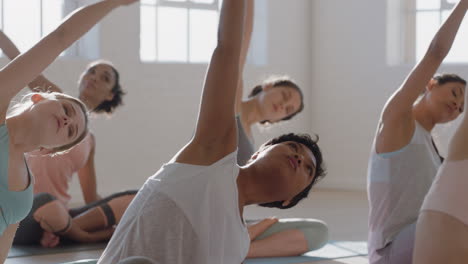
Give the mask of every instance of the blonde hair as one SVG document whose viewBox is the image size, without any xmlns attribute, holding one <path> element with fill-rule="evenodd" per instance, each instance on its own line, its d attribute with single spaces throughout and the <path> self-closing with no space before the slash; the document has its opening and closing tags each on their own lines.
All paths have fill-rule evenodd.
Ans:
<svg viewBox="0 0 468 264">
<path fill-rule="evenodd" d="M 28 109 L 33 105 L 31 98 L 33 95 L 38 94 L 47 99 L 51 100 L 55 99 L 59 99 L 68 100 L 75 103 L 79 106 L 83 113 L 85 122 L 84 129 L 83 133 L 78 136 L 78 138 L 71 143 L 51 149 L 51 153 L 58 154 L 65 152 L 70 149 L 74 146 L 82 141 L 86 136 L 88 132 L 88 111 L 86 107 L 83 102 L 76 98 L 62 93 L 54 92 L 39 92 L 35 93 L 30 93 L 23 96 L 20 102 L 14 105 L 8 113 L 8 117 L 19 115 Z"/>
</svg>

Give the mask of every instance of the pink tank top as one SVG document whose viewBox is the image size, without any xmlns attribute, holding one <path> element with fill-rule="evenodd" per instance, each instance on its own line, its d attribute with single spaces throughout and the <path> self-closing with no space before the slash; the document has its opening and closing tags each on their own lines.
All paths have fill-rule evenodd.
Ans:
<svg viewBox="0 0 468 264">
<path fill-rule="evenodd" d="M 89 132 L 86 137 L 77 145 L 64 154 L 54 156 L 44 155 L 37 151 L 29 153 L 26 157 L 28 165 L 35 179 L 34 194 L 45 192 L 51 194 L 66 205 L 71 198 L 68 192 L 69 190 L 69 184 L 74 173 L 78 172 L 78 170 L 84 167 L 88 160 L 94 145 L 94 138 Z"/>
</svg>

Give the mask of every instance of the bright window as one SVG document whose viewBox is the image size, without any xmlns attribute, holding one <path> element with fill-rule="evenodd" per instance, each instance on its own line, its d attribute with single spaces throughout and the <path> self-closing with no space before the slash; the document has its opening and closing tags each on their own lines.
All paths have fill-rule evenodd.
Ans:
<svg viewBox="0 0 468 264">
<path fill-rule="evenodd" d="M 208 62 L 216 45 L 216 35 L 219 17 L 220 0 L 141 0 L 141 5 L 140 24 L 141 28 L 140 35 L 140 55 L 141 61 L 148 62 L 169 62 L 192 63 L 204 63 Z"/>
<path fill-rule="evenodd" d="M 446 19 L 459 0 L 387 0 L 388 13 L 387 34 L 387 57 L 390 64 L 409 63 L 414 63 L 420 60 L 424 55 L 438 29 Z M 466 17 L 459 30 L 460 34 L 458 34 L 452 47 L 450 52 L 443 63 L 468 63 L 468 52 L 466 48 L 468 45 L 468 29 L 468 20 Z"/>
<path fill-rule="evenodd" d="M 90 3 L 90 1 L 80 0 L 0 0 L 0 27 L 5 33 L 17 46 L 21 51 L 25 51 L 34 45 L 41 38 L 49 33 L 58 26 L 64 17 L 77 8 L 85 4 Z M 99 57 L 98 42 L 98 29 L 94 28 L 72 46 L 63 53 L 62 56 L 71 57 L 82 57 L 92 59 Z"/>
<path fill-rule="evenodd" d="M 416 7 L 416 41 L 415 39 L 416 60 L 420 60 L 424 55 L 433 37 L 442 23 L 444 22 L 449 15 L 451 11 L 459 0 L 417 0 Z M 458 34 L 449 54 L 445 60 L 445 62 L 454 63 L 467 63 L 468 61 L 468 38 L 468 19 L 465 19 L 462 24 L 459 30 L 460 34 Z"/>
</svg>

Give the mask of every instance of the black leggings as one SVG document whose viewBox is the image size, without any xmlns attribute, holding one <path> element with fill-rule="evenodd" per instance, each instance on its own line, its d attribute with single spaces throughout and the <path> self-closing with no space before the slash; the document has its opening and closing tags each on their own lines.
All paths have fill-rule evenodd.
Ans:
<svg viewBox="0 0 468 264">
<path fill-rule="evenodd" d="M 13 244 L 18 245 L 39 245 L 42 237 L 43 231 L 39 223 L 35 220 L 33 216 L 36 211 L 43 206 L 57 199 L 53 195 L 46 193 L 39 193 L 34 196 L 33 205 L 31 210 L 25 219 L 21 221 L 15 235 Z M 103 210 L 106 216 L 109 227 L 110 226 L 115 224 L 115 217 L 113 212 L 107 203 L 111 200 L 118 197 L 126 195 L 135 195 L 139 190 L 130 190 L 113 194 L 103 199 L 93 202 L 81 207 L 70 209 L 69 213 L 72 218 L 89 210 L 96 207 L 101 207 Z"/>
</svg>

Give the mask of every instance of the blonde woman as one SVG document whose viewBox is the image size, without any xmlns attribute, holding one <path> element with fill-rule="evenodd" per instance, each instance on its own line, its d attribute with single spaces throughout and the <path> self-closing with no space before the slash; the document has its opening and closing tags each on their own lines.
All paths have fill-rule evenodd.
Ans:
<svg viewBox="0 0 468 264">
<path fill-rule="evenodd" d="M 36 93 L 26 98 L 25 102 L 18 110 L 7 115 L 8 106 L 13 97 L 25 86 L 35 78 L 69 46 L 92 27 L 96 23 L 109 12 L 119 6 L 135 2 L 135 0 L 107 0 L 82 8 L 71 15 L 56 29 L 42 39 L 34 46 L 11 62 L 0 71 L 0 82 L 2 86 L 0 90 L 0 158 L 0 215 L 0 262 L 4 261 L 12 242 L 19 221 L 27 215 L 32 206 L 33 180 L 24 158 L 24 153 L 41 148 L 48 149 L 54 152 L 65 151 L 81 141 L 87 135 L 87 118 L 85 106 L 77 99 L 58 93 L 46 94 Z"/>
</svg>

